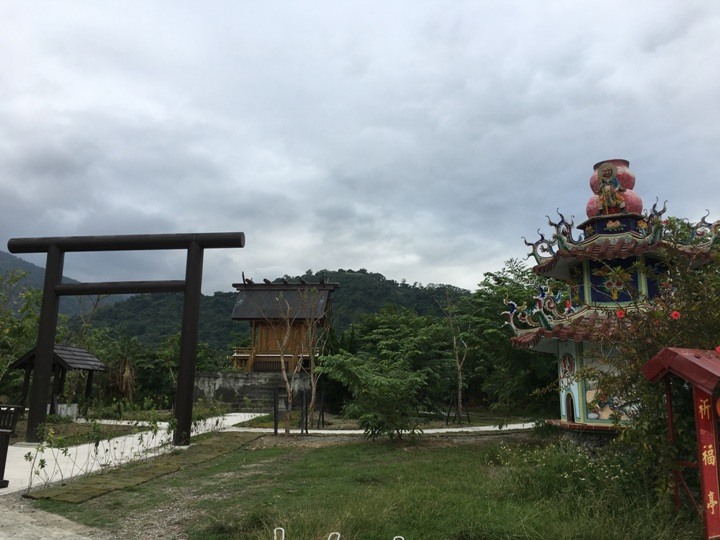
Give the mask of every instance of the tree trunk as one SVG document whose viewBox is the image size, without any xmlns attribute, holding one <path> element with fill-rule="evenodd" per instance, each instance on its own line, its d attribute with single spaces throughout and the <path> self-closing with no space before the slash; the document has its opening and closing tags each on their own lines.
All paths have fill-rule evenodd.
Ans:
<svg viewBox="0 0 720 540">
<path fill-rule="evenodd" d="M 462 366 L 458 361 L 457 370 L 457 395 L 456 414 L 458 421 L 458 423 L 462 424 L 462 410 L 463 388 L 463 383 Z"/>
</svg>

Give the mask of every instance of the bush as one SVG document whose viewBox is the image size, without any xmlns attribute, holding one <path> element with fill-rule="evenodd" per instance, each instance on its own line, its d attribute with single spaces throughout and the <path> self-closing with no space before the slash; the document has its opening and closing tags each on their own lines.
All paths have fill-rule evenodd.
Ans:
<svg viewBox="0 0 720 540">
<path fill-rule="evenodd" d="M 343 409 L 346 415 L 357 418 L 366 435 L 374 440 L 377 436 L 385 434 L 392 438 L 402 438 L 404 433 L 417 434 L 420 421 L 418 412 L 421 392 L 426 387 L 426 381 L 423 373 L 412 371 L 408 365 L 401 360 L 394 362 L 383 361 L 365 354 L 350 355 L 348 352 L 324 358 L 321 370 L 330 377 L 346 385 L 354 400 Z"/>
</svg>

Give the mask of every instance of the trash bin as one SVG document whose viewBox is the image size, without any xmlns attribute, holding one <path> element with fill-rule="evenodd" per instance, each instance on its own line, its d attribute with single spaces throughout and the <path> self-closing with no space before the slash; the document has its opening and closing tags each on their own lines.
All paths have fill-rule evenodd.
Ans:
<svg viewBox="0 0 720 540">
<path fill-rule="evenodd" d="M 4 479 L 4 475 L 10 438 L 15 429 L 18 417 L 23 409 L 23 406 L 11 405 L 2 405 L 0 408 L 0 488 L 5 488 L 9 486 L 9 481 Z"/>
</svg>

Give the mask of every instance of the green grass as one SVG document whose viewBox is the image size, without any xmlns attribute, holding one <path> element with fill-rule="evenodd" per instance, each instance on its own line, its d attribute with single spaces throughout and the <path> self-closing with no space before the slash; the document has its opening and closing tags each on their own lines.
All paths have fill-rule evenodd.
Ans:
<svg viewBox="0 0 720 540">
<path fill-rule="evenodd" d="M 687 539 L 700 537 L 702 529 L 698 516 L 671 513 L 668 497 L 642 495 L 615 483 L 592 485 L 592 478 L 556 483 L 555 478 L 588 465 L 579 459 L 562 468 L 572 451 L 567 447 L 546 446 L 546 441 L 519 442 L 517 437 L 455 439 L 426 437 L 416 442 L 371 442 L 360 439 L 353 443 L 309 448 L 302 439 L 267 436 L 237 450 L 183 468 L 170 474 L 78 504 L 36 501 L 41 508 L 57 512 L 79 522 L 117 532 L 118 537 L 134 537 L 123 526 L 132 519 L 143 532 L 142 519 L 147 519 L 146 528 L 181 507 L 181 513 L 166 524 L 176 535 L 194 539 L 271 539 L 273 527 L 284 526 L 289 540 L 326 539 L 331 531 L 341 531 L 343 539 L 390 539 L 399 534 L 408 539 L 443 539 L 462 540 L 526 538 L 549 539 Z M 217 445 L 229 434 L 217 434 Z"/>
</svg>

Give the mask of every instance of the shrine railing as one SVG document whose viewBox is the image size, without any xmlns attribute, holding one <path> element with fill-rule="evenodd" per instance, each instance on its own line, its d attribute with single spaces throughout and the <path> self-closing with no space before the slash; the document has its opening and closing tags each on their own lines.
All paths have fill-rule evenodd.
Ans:
<svg viewBox="0 0 720 540">
<path fill-rule="evenodd" d="M 275 352 L 267 353 L 259 353 L 255 352 L 251 349 L 236 348 L 230 358 L 234 368 L 240 371 L 251 372 L 281 372 L 281 355 Z M 294 371 L 298 362 L 302 362 L 304 368 L 309 368 L 309 363 L 306 355 L 293 355 L 285 354 L 286 370 L 290 372 Z"/>
</svg>

